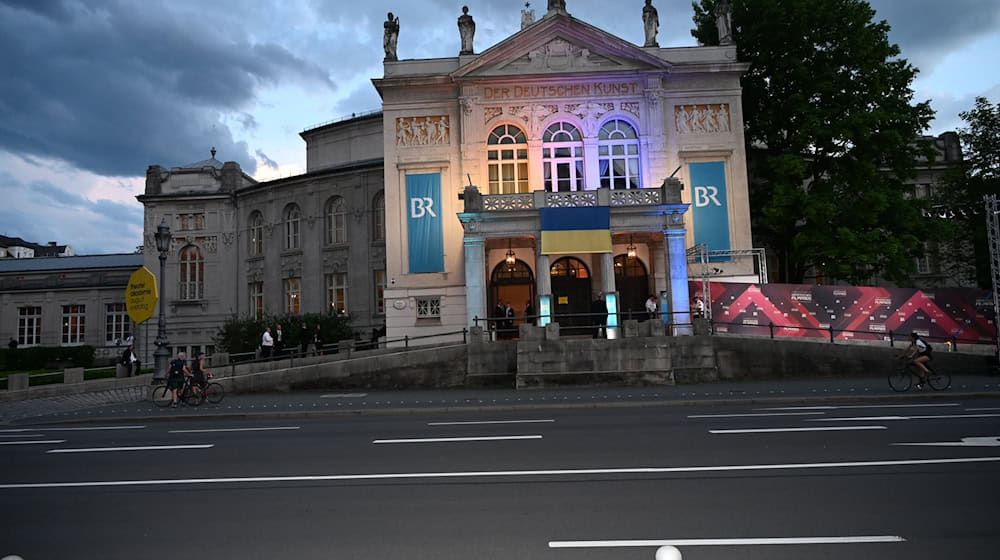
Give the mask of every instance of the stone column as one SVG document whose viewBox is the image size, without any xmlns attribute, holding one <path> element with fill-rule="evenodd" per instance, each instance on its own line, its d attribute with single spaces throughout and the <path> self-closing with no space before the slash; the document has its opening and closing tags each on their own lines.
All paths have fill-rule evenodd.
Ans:
<svg viewBox="0 0 1000 560">
<path fill-rule="evenodd" d="M 601 253 L 600 257 L 602 277 L 601 280 L 601 292 L 605 294 L 616 291 L 614 264 L 614 257 L 613 253 Z"/>
<path fill-rule="evenodd" d="M 536 278 L 536 293 L 538 296 L 551 294 L 550 260 L 548 255 L 538 252 L 536 255 L 536 268 L 535 272 Z M 538 242 L 535 246 L 539 247 L 538 251 L 540 251 L 540 237 L 538 237 Z"/>
<path fill-rule="evenodd" d="M 473 321 L 477 316 L 480 320 L 479 327 L 485 327 L 485 323 L 481 320 L 487 317 L 486 303 L 485 254 L 485 238 L 477 236 L 464 236 L 463 241 L 463 250 L 465 269 L 466 290 L 467 326 L 471 327 L 477 324 Z"/>
<path fill-rule="evenodd" d="M 676 335 L 689 335 L 693 333 L 691 322 L 686 250 L 685 246 L 686 238 L 686 230 L 682 227 L 672 227 L 664 230 L 665 246 L 665 254 L 667 270 L 667 288 L 670 299 L 670 309 L 672 313 L 669 320 L 671 331 Z"/>
</svg>

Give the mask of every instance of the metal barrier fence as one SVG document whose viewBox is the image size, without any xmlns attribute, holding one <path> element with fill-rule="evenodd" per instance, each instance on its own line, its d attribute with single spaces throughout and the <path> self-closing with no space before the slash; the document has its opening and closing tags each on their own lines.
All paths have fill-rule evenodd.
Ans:
<svg viewBox="0 0 1000 560">
<path fill-rule="evenodd" d="M 790 332 L 806 331 L 823 333 L 822 338 L 826 338 L 832 343 L 837 341 L 840 334 L 862 334 L 868 336 L 879 334 L 866 330 L 834 329 L 830 327 L 807 327 L 799 325 L 782 325 L 771 323 L 754 325 L 741 322 L 730 322 L 718 321 L 713 318 L 709 320 L 711 335 L 730 334 L 718 331 L 718 326 L 736 325 L 743 329 L 766 329 L 769 338 L 796 338 L 795 336 L 776 334 L 776 330 L 786 330 Z M 888 330 L 882 337 L 856 338 L 852 336 L 839 337 L 839 341 L 880 342 L 888 342 L 890 347 L 894 347 L 897 340 L 904 340 L 908 342 L 911 331 L 898 331 Z M 978 346 L 992 342 L 985 343 L 980 339 L 960 338 L 954 335 L 950 337 L 934 336 L 920 336 L 928 343 L 941 343 L 947 346 L 952 352 L 958 348 L 959 343 L 968 346 Z M 821 338 L 817 336 L 811 336 L 807 338 Z"/>
</svg>

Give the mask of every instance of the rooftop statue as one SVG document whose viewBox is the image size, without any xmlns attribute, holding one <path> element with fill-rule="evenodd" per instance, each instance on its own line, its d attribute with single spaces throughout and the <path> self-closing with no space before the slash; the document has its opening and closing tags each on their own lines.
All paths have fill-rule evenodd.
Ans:
<svg viewBox="0 0 1000 560">
<path fill-rule="evenodd" d="M 734 42 L 732 32 L 732 5 L 730 0 L 720 0 L 716 7 L 714 13 L 718 30 L 719 44 L 722 45 L 732 44 Z"/>
<path fill-rule="evenodd" d="M 652 4 L 652 0 L 646 0 L 645 5 L 642 11 L 642 16 L 645 34 L 645 40 L 644 47 L 659 47 L 656 37 L 659 25 L 658 14 L 657 10 Z"/>
<path fill-rule="evenodd" d="M 560 13 L 568 16 L 566 9 L 566 4 L 565 0 L 548 0 L 547 13 L 546 15 L 551 15 L 555 13 Z"/>
<path fill-rule="evenodd" d="M 394 61 L 398 60 L 397 55 L 397 42 L 400 25 L 398 16 L 394 18 L 393 12 L 388 12 L 387 19 L 384 23 L 384 38 L 383 43 L 386 61 Z"/>
<path fill-rule="evenodd" d="M 457 24 L 459 29 L 461 40 L 461 46 L 460 55 L 469 55 L 474 54 L 473 42 L 476 26 L 473 17 L 467 13 L 469 10 L 467 6 L 462 6 L 463 15 L 459 16 Z"/>
</svg>

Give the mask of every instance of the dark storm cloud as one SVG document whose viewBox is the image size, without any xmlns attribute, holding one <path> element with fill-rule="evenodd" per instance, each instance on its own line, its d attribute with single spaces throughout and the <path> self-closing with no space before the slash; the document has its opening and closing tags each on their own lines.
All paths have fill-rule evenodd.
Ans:
<svg viewBox="0 0 1000 560">
<path fill-rule="evenodd" d="M 142 237 L 142 207 L 138 202 L 122 203 L 104 199 L 92 201 L 45 181 L 36 181 L 26 184 L 7 172 L 0 170 L 0 198 L 5 202 L 0 207 L 0 234 L 19 236 L 29 241 L 42 243 L 52 240 L 71 245 L 77 254 L 92 254 L 104 252 L 131 252 Z"/>
<path fill-rule="evenodd" d="M 255 171 L 255 161 L 244 142 L 236 141 L 225 122 L 227 113 L 239 112 L 253 102 L 259 89 L 289 80 L 332 91 L 334 87 L 325 71 L 274 43 L 254 43 L 229 26 L 231 36 L 205 19 L 174 14 L 149 2 L 138 9 L 131 3 L 19 2 L 0 0 L 0 76 L 0 148 L 24 157 L 32 155 L 63 159 L 75 166 L 103 175 L 139 175 L 148 164 L 180 165 L 200 160 L 208 146 L 215 145 L 226 159 L 238 161 L 249 174 Z"/>
<path fill-rule="evenodd" d="M 954 49 L 969 43 L 987 34 L 994 33 L 1000 24 L 1000 2 L 979 0 L 952 0 L 945 2 L 938 0 L 869 0 L 876 13 L 876 20 L 885 20 L 891 25 L 890 39 L 901 47 L 903 56 L 926 74 Z"/>
<path fill-rule="evenodd" d="M 261 149 L 257 149 L 255 152 L 257 156 L 262 162 L 266 167 L 276 170 L 279 169 L 279 164 L 275 161 L 266 155 Z"/>
</svg>

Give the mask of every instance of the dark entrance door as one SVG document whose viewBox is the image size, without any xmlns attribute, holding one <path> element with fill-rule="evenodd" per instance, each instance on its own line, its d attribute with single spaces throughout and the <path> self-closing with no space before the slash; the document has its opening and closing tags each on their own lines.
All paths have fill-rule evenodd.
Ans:
<svg viewBox="0 0 1000 560">
<path fill-rule="evenodd" d="M 524 261 L 516 260 L 513 265 L 508 265 L 505 261 L 498 264 L 494 269 L 491 275 L 490 293 L 488 313 L 491 319 L 497 319 L 489 325 L 497 330 L 498 338 L 512 338 L 516 335 L 519 324 L 523 322 L 525 305 L 530 301 L 534 301 L 535 287 L 534 277 L 530 268 Z M 506 319 L 500 320 L 498 316 L 497 305 L 503 305 L 509 303 L 514 311 L 514 318 L 510 320 Z"/>
<path fill-rule="evenodd" d="M 592 298 L 591 283 L 591 276 L 589 270 L 583 262 L 573 257 L 564 257 L 552 264 L 550 270 L 553 301 L 554 320 L 560 324 L 560 330 L 570 334 L 590 334 L 588 326 L 591 322 L 590 318 L 585 315 L 589 312 Z"/>
<path fill-rule="evenodd" d="M 639 258 L 635 257 L 629 258 L 625 253 L 614 257 L 615 284 L 619 294 L 619 306 L 624 319 L 646 319 L 645 302 L 651 293 L 649 287 L 648 274 L 645 266 Z"/>
</svg>

